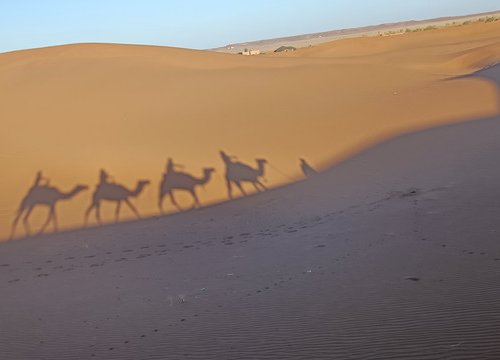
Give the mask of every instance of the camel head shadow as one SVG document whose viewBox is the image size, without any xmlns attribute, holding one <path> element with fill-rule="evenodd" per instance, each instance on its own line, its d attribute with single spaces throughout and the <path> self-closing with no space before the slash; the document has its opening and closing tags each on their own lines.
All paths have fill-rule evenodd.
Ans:
<svg viewBox="0 0 500 360">
<path fill-rule="evenodd" d="M 265 173 L 265 164 L 267 164 L 267 160 L 262 158 L 255 159 L 256 167 L 253 167 L 238 161 L 236 157 L 228 154 L 221 150 L 219 153 L 225 165 L 225 180 L 229 198 L 233 198 L 232 187 L 233 184 L 237 186 L 240 191 L 243 195 L 248 195 L 241 184 L 248 183 L 252 184 L 258 193 L 267 189 L 259 178 L 263 178 Z"/>
</svg>

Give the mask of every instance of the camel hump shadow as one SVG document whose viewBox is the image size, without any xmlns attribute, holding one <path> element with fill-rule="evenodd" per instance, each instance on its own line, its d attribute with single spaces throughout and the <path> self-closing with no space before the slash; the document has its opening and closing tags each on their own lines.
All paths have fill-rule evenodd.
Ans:
<svg viewBox="0 0 500 360">
<path fill-rule="evenodd" d="M 215 169 L 211 167 L 206 167 L 202 169 L 202 174 L 200 178 L 183 171 L 179 171 L 174 168 L 179 167 L 184 167 L 181 165 L 175 164 L 170 157 L 167 162 L 166 170 L 162 175 L 159 188 L 158 206 L 162 214 L 163 212 L 163 204 L 164 198 L 168 195 L 172 203 L 181 212 L 183 209 L 177 202 L 174 195 L 174 190 L 186 191 L 190 193 L 193 199 L 193 204 L 191 208 L 202 207 L 196 192 L 196 187 L 203 186 L 209 182 Z"/>
<path fill-rule="evenodd" d="M 21 202 L 12 225 L 9 240 L 14 237 L 16 228 L 19 220 L 23 215 L 23 222 L 26 235 L 30 236 L 31 232 L 29 221 L 29 217 L 36 206 L 45 206 L 49 208 L 49 213 L 38 234 L 42 234 L 51 222 L 53 223 L 54 231 L 58 231 L 58 223 L 56 211 L 56 206 L 59 201 L 69 200 L 84 190 L 88 189 L 88 186 L 84 185 L 75 185 L 72 190 L 65 192 L 58 189 L 57 187 L 49 185 L 49 179 L 43 178 L 41 170 L 37 174 L 34 182 Z M 45 184 L 40 183 L 45 180 Z"/>
<path fill-rule="evenodd" d="M 123 199 L 128 197 L 133 196 L 134 190 L 131 190 L 120 184 L 112 183 L 105 183 L 96 185 L 96 190 L 93 195 L 94 199 L 104 200 L 115 201 L 122 198 Z M 150 182 L 142 180 L 142 184 L 145 185 Z M 138 185 L 141 183 L 139 180 Z M 140 186 L 143 188 L 145 186 Z"/>
<path fill-rule="evenodd" d="M 103 224 L 100 213 L 101 201 L 107 201 L 116 202 L 115 215 L 115 222 L 119 221 L 119 217 L 122 201 L 126 204 L 138 219 L 140 215 L 135 206 L 130 202 L 130 198 L 134 198 L 139 196 L 150 182 L 149 180 L 138 180 L 134 189 L 129 189 L 122 185 L 114 182 L 110 182 L 109 177 L 106 171 L 101 169 L 99 177 L 99 182 L 96 186 L 94 193 L 92 195 L 92 201 L 90 205 L 87 209 L 84 216 L 84 226 L 86 226 L 91 212 L 94 211 L 96 219 L 99 224 Z"/>
<path fill-rule="evenodd" d="M 256 167 L 253 167 L 237 160 L 235 156 L 228 155 L 228 154 L 221 150 L 220 155 L 225 165 L 225 174 L 226 186 L 229 198 L 233 198 L 232 185 L 235 184 L 243 195 L 247 195 L 241 183 L 248 183 L 252 184 L 257 192 L 265 191 L 268 188 L 259 180 L 265 176 L 265 165 L 268 161 L 263 158 L 259 158 L 255 159 Z"/>
</svg>

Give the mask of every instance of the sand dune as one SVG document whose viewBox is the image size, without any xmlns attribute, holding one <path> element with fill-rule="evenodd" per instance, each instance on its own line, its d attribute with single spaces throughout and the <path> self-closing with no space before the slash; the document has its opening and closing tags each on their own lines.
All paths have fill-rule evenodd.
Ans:
<svg viewBox="0 0 500 360">
<path fill-rule="evenodd" d="M 154 184 L 133 203 L 145 214 L 156 214 L 157 187 L 168 156 L 186 165 L 185 171 L 201 174 L 201 168 L 211 164 L 219 172 L 201 195 L 204 204 L 225 197 L 220 148 L 248 163 L 262 156 L 278 169 L 299 179 L 298 157 L 304 157 L 325 171 L 312 178 L 275 188 L 260 194 L 173 215 L 28 238 L 0 243 L 0 359 L 7 359 L 384 359 L 500 359 L 499 312 L 500 249 L 498 220 L 500 131 L 498 65 L 467 75 L 497 61 L 499 23 L 487 23 L 391 38 L 351 39 L 278 56 L 244 57 L 180 49 L 119 45 L 85 44 L 0 54 L 0 114 L 5 130 L 0 147 L 2 169 L 1 230 L 6 236 L 16 207 L 40 168 L 52 183 L 66 190 L 78 183 L 95 185 L 100 167 L 108 170 L 115 180 L 132 188 L 137 178 L 150 178 Z M 63 227 L 80 226 L 91 191 L 58 207 Z M 276 186 L 289 179 L 270 167 L 267 186 Z M 111 205 L 104 209 L 107 221 L 114 219 Z"/>
<path fill-rule="evenodd" d="M 500 355 L 498 286 L 500 251 L 498 239 L 499 154 L 500 120 L 496 116 L 404 135 L 377 145 L 308 180 L 202 210 L 171 216 L 4 243 L 0 247 L 0 280 L 2 296 L 0 302 L 0 345 L 4 359 L 313 359 L 497 359 Z"/>
<path fill-rule="evenodd" d="M 43 170 L 53 184 L 66 191 L 78 184 L 95 185 L 99 168 L 105 168 L 118 182 L 132 188 L 140 177 L 150 179 L 153 184 L 134 202 L 144 215 L 157 214 L 156 199 L 160 178 L 168 156 L 186 166 L 185 171 L 201 176 L 201 167 L 214 166 L 218 173 L 200 194 L 203 204 L 219 201 L 225 197 L 221 160 L 217 152 L 222 149 L 248 163 L 259 157 L 267 158 L 274 167 L 267 170 L 267 185 L 274 186 L 300 177 L 298 157 L 306 157 L 314 166 L 321 167 L 346 156 L 375 141 L 406 131 L 489 114 L 496 110 L 495 91 L 489 83 L 475 79 L 440 81 L 450 76 L 464 74 L 498 60 L 498 21 L 394 37 L 348 39 L 278 56 L 244 57 L 233 55 L 173 48 L 100 44 L 80 44 L 0 54 L 0 114 L 4 127 L 0 151 L 0 165 L 3 171 L 0 202 L 0 234 L 5 237 L 20 201 L 32 182 L 36 171 Z M 60 223 L 64 228 L 82 225 L 84 209 L 89 205 L 91 190 L 71 201 L 60 205 Z M 40 224 L 46 214 L 41 209 L 33 215 L 33 225 Z M 104 217 L 109 221 L 113 219 L 113 206 L 105 206 Z M 180 202 L 185 206 L 191 204 L 188 195 L 179 195 Z"/>
</svg>

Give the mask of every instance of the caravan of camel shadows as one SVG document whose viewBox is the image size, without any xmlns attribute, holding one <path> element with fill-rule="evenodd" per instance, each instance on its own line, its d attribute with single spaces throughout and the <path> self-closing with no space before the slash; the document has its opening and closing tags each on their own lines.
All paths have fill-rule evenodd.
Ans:
<svg viewBox="0 0 500 360">
<path fill-rule="evenodd" d="M 36 175 L 34 182 L 22 200 L 14 218 L 9 239 L 14 238 L 19 220 L 22 219 L 26 236 L 30 236 L 32 232 L 29 222 L 29 217 L 36 206 L 44 206 L 50 208 L 47 218 L 36 234 L 42 234 L 52 222 L 54 232 L 58 232 L 58 220 L 56 210 L 56 206 L 59 201 L 71 199 L 90 187 L 80 184 L 68 192 L 63 192 L 50 184 L 50 180 L 39 171 Z M 138 180 L 135 188 L 131 190 L 120 184 L 114 182 L 106 170 L 100 169 L 99 180 L 92 195 L 92 200 L 84 215 L 84 227 L 87 226 L 90 215 L 94 212 L 97 223 L 102 225 L 102 220 L 100 212 L 101 202 L 106 201 L 116 203 L 114 222 L 118 222 L 122 203 L 128 206 L 139 220 L 141 215 L 129 199 L 139 196 L 146 186 L 150 184 L 150 180 Z M 183 210 L 176 200 L 174 194 L 174 190 L 189 192 L 193 199 L 192 209 L 202 207 L 196 192 L 197 186 L 203 186 L 210 181 L 215 170 L 212 166 L 204 168 L 202 177 L 196 177 L 180 170 L 184 166 L 174 163 L 173 159 L 169 158 L 159 186 L 158 205 L 160 213 L 163 214 L 163 206 L 164 198 L 168 195 L 172 203 L 179 211 Z M 233 184 L 237 187 L 243 196 L 248 195 L 243 186 L 244 182 L 251 184 L 258 193 L 268 189 L 259 179 L 264 177 L 267 160 L 262 158 L 256 159 L 256 168 L 238 161 L 236 157 L 220 151 L 220 155 L 225 165 L 225 173 L 224 177 L 229 198 L 234 199 Z M 304 159 L 300 159 L 300 167 L 305 177 L 309 177 L 317 173 Z"/>
</svg>

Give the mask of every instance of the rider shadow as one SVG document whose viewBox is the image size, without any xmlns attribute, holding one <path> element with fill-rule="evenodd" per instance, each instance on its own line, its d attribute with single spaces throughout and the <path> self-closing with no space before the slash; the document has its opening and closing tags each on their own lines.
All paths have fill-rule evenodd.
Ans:
<svg viewBox="0 0 500 360">
<path fill-rule="evenodd" d="M 11 231 L 9 238 L 10 239 L 14 238 L 16 228 L 19 220 L 22 217 L 25 230 L 27 237 L 31 234 L 29 219 L 35 207 L 41 206 L 48 207 L 49 211 L 48 215 L 46 219 L 38 233 L 39 234 L 43 233 L 50 223 L 53 222 L 54 232 L 58 232 L 58 223 L 56 210 L 56 206 L 59 201 L 68 200 L 72 198 L 82 191 L 83 191 L 89 188 L 85 185 L 77 185 L 71 190 L 67 192 L 63 192 L 56 187 L 50 185 L 48 179 L 43 177 L 42 173 L 40 170 L 36 176 L 34 182 L 23 199 L 17 211 L 16 216 L 12 224 Z"/>
<path fill-rule="evenodd" d="M 180 212 L 184 209 L 180 206 L 174 196 L 174 190 L 187 192 L 193 197 L 193 204 L 191 208 L 202 207 L 196 192 L 196 187 L 203 186 L 209 182 L 215 169 L 211 167 L 207 167 L 203 168 L 203 173 L 201 177 L 196 177 L 186 172 L 177 170 L 183 168 L 183 166 L 179 164 L 175 164 L 170 157 L 167 162 L 166 169 L 162 176 L 160 183 L 159 190 L 158 206 L 161 214 L 163 211 L 163 206 L 164 198 L 168 195 L 172 203 Z"/>
</svg>

